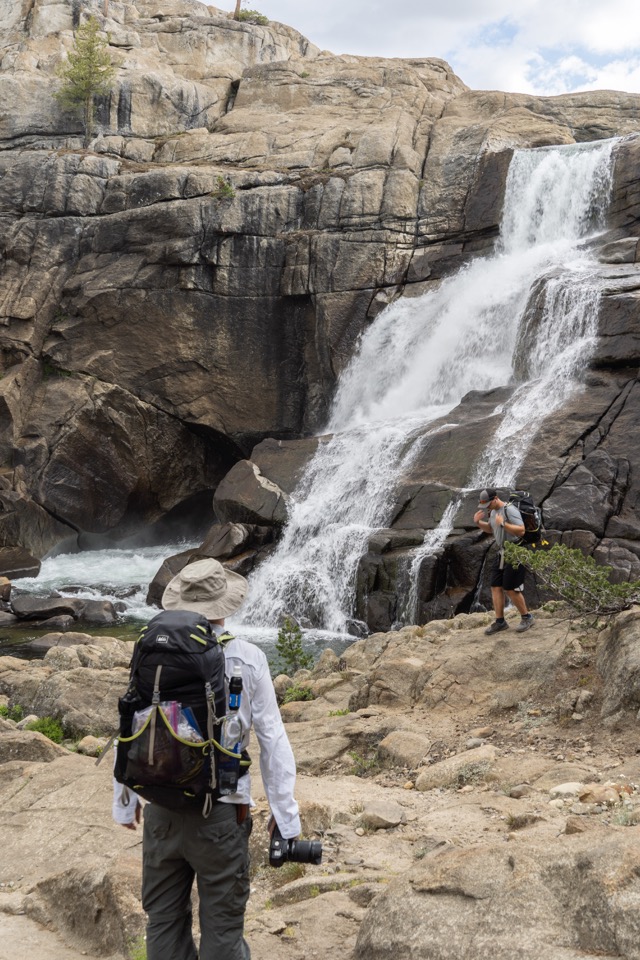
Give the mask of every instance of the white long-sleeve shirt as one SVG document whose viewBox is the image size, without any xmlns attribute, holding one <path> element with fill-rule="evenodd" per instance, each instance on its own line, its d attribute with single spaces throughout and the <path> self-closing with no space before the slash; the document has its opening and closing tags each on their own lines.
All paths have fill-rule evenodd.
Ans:
<svg viewBox="0 0 640 960">
<path fill-rule="evenodd" d="M 249 739 L 249 730 L 253 726 L 258 742 L 260 754 L 260 768 L 264 789 L 273 815 L 284 838 L 288 839 L 298 836 L 301 830 L 298 806 L 294 796 L 296 774 L 295 761 L 279 710 L 266 656 L 257 645 L 235 638 L 224 645 L 226 681 L 231 677 L 234 665 L 239 663 L 242 669 L 243 687 L 239 715 L 244 732 L 242 747 L 246 749 Z M 119 825 L 133 822 L 138 801 L 137 795 L 125 790 L 123 786 L 114 780 L 113 817 Z M 238 792 L 220 799 L 221 803 L 252 804 L 250 777 L 248 773 L 238 781 Z M 213 625 L 218 634 L 223 633 L 224 628 Z"/>
</svg>

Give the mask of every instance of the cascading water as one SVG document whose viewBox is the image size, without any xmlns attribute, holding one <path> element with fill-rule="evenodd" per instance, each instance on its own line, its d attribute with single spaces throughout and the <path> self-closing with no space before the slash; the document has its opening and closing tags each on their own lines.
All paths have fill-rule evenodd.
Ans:
<svg viewBox="0 0 640 960">
<path fill-rule="evenodd" d="M 516 152 L 509 170 L 498 259 L 504 265 L 515 259 L 532 258 L 535 267 L 527 294 L 527 308 L 519 315 L 512 366 L 522 382 L 501 411 L 503 419 L 470 474 L 467 488 L 471 490 L 486 486 L 511 487 L 539 422 L 563 404 L 574 388 L 594 345 L 601 288 L 598 278 L 593 276 L 593 260 L 580 242 L 603 227 L 611 185 L 611 155 L 615 141 L 606 141 L 602 144 Z M 417 613 L 418 574 L 424 558 L 437 552 L 453 528 L 455 517 L 462 502 L 462 495 L 449 505 L 437 527 L 426 534 L 423 546 L 414 553 L 407 578 L 408 588 L 400 617 L 412 621 Z"/>
<path fill-rule="evenodd" d="M 612 141 L 599 143 L 515 152 L 509 171 L 500 243 L 493 257 L 475 261 L 422 297 L 397 301 L 378 316 L 341 379 L 327 430 L 334 437 L 321 444 L 291 500 L 288 523 L 277 551 L 251 577 L 250 599 L 241 618 L 246 624 L 275 623 L 286 613 L 307 624 L 342 632 L 352 616 L 358 563 L 372 532 L 388 521 L 395 481 L 418 452 L 429 437 L 429 424 L 449 411 L 471 390 L 487 390 L 512 382 L 515 373 L 523 382 L 505 408 L 500 428 L 468 478 L 470 489 L 489 481 L 502 485 L 511 483 L 534 432 L 531 426 L 566 400 L 594 340 L 599 285 L 591 276 L 589 254 L 580 241 L 602 228 L 610 189 Z M 453 525 L 458 503 L 452 503 L 437 530 L 430 531 L 413 564 L 416 571 L 425 555 L 438 549 Z"/>
</svg>

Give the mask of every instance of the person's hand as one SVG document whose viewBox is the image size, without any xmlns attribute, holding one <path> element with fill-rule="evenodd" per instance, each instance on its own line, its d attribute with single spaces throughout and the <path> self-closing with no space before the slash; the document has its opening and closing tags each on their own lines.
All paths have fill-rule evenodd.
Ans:
<svg viewBox="0 0 640 960">
<path fill-rule="evenodd" d="M 498 512 L 499 513 L 496 513 L 495 521 L 498 526 L 504 526 L 505 520 L 504 515 Z"/>
<path fill-rule="evenodd" d="M 474 523 L 478 524 L 478 523 L 482 521 L 486 521 L 486 514 L 484 510 L 480 509 L 474 515 Z"/>
<path fill-rule="evenodd" d="M 137 824 L 139 824 L 141 820 L 141 810 L 142 808 L 140 802 L 136 806 L 134 817 L 134 820 L 128 823 L 120 824 L 127 829 L 132 830 L 137 830 Z"/>
</svg>

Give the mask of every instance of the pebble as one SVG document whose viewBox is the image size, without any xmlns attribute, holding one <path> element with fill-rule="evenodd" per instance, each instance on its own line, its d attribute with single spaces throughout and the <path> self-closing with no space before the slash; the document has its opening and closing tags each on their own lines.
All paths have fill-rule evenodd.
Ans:
<svg viewBox="0 0 640 960">
<path fill-rule="evenodd" d="M 478 728 L 471 730 L 469 734 L 471 738 L 476 738 L 485 739 L 488 737 L 492 736 L 495 731 L 493 727 L 488 726 L 484 727 Z"/>
<path fill-rule="evenodd" d="M 355 834 L 360 837 L 364 836 L 365 832 L 364 828 L 358 826 L 355 830 Z"/>
<path fill-rule="evenodd" d="M 531 794 L 533 792 L 531 786 L 527 784 L 520 784 L 511 788 L 509 795 L 512 798 L 516 799 L 520 799 Z"/>
<path fill-rule="evenodd" d="M 407 781 L 403 786 L 404 791 L 405 790 L 411 790 L 415 789 L 415 784 L 411 781 Z"/>
</svg>

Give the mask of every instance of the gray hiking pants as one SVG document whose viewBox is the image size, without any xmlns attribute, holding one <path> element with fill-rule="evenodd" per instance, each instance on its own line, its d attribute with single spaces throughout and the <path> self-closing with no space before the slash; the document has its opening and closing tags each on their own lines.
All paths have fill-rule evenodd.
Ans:
<svg viewBox="0 0 640 960">
<path fill-rule="evenodd" d="M 249 861 L 248 842 L 251 829 L 251 817 L 238 826 L 235 805 L 216 802 L 208 819 L 203 817 L 201 811 L 175 812 L 151 802 L 144 808 L 142 905 L 148 916 L 147 935 L 147 960 L 250 960 L 250 951 L 243 937 L 244 916 L 249 893 Z M 191 892 L 194 876 L 197 880 L 201 937 L 199 954 L 196 950 L 192 934 Z"/>
</svg>

